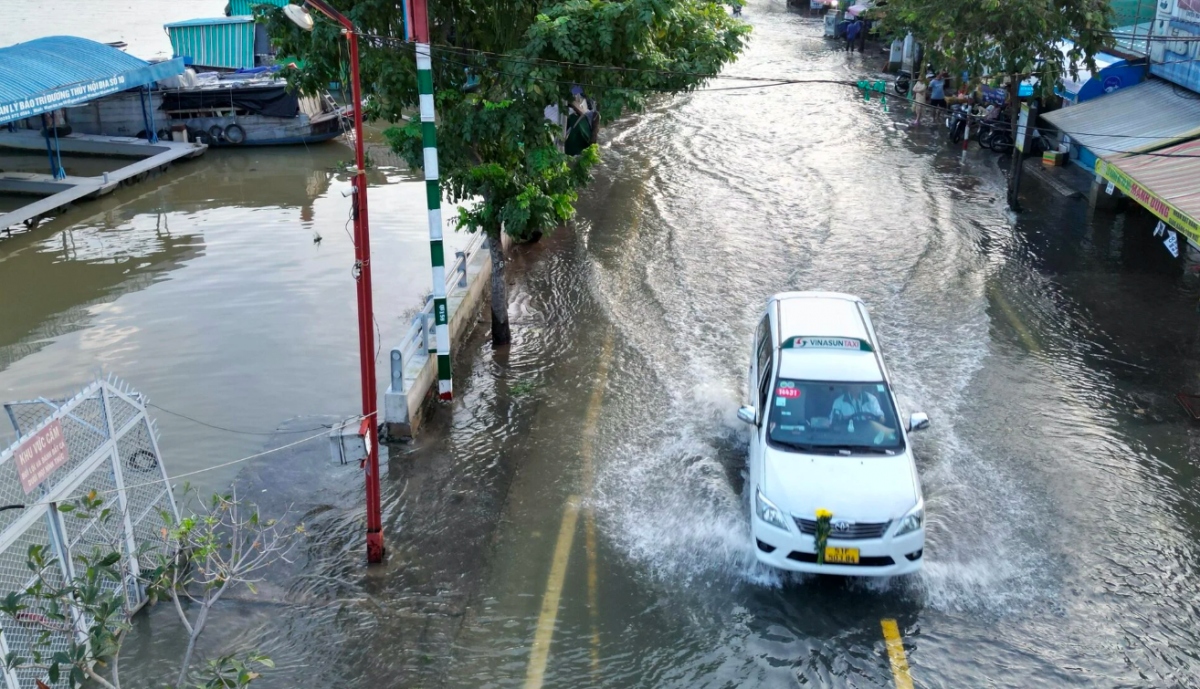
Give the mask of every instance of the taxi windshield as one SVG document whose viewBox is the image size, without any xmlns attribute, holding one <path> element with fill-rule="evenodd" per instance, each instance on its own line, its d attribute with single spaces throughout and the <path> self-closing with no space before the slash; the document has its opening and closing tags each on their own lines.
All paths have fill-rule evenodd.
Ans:
<svg viewBox="0 0 1200 689">
<path fill-rule="evenodd" d="M 897 416 L 886 384 L 881 382 L 857 383 L 806 381 L 779 379 L 769 403 L 768 442 L 782 449 L 798 451 L 834 452 L 842 450 L 853 452 L 877 452 L 881 454 L 894 454 L 903 447 Z"/>
</svg>

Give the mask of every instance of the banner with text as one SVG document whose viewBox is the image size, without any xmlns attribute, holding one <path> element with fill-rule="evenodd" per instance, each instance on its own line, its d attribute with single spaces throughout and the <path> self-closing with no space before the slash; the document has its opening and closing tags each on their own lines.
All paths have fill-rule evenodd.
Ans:
<svg viewBox="0 0 1200 689">
<path fill-rule="evenodd" d="M 1172 228 L 1184 234 L 1193 245 L 1200 248 L 1200 221 L 1183 212 L 1150 190 L 1142 186 L 1138 182 L 1111 163 L 1098 158 L 1095 164 L 1095 172 L 1111 183 L 1118 189 L 1148 209 Z"/>
</svg>

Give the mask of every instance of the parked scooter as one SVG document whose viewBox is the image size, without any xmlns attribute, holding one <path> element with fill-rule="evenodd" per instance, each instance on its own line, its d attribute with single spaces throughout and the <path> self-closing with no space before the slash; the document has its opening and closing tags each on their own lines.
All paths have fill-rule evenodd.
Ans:
<svg viewBox="0 0 1200 689">
<path fill-rule="evenodd" d="M 1008 111 L 993 105 L 989 105 L 980 121 L 979 130 L 977 136 L 977 140 L 981 147 L 993 150 L 1002 154 L 1010 153 L 1015 142 L 1011 129 Z"/>
<path fill-rule="evenodd" d="M 970 106 L 966 104 L 954 104 L 950 106 L 945 119 L 946 125 L 949 131 L 948 137 L 952 143 L 957 144 L 962 142 L 970 119 Z"/>
</svg>

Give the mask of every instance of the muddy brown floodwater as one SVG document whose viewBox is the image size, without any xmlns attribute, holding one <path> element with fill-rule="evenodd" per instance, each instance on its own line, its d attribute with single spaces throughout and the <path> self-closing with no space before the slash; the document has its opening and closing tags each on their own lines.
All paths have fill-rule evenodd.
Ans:
<svg viewBox="0 0 1200 689">
<path fill-rule="evenodd" d="M 909 132 L 903 106 L 888 113 L 844 86 L 820 84 L 694 94 L 669 99 L 605 131 L 603 166 L 572 227 L 518 251 L 513 260 L 513 346 L 493 353 L 481 332 L 459 355 L 457 396 L 415 445 L 390 447 L 384 499 L 390 562 L 375 571 L 364 567 L 360 473 L 326 464 L 323 447 L 308 447 L 250 467 L 240 480 L 274 510 L 290 506 L 309 526 L 300 561 L 260 594 L 228 602 L 207 650 L 256 644 L 280 661 L 262 687 L 894 687 L 880 620 L 896 619 L 915 687 L 1185 687 L 1200 684 L 1195 638 L 1200 597 L 1196 430 L 1172 398 L 1181 389 L 1200 391 L 1196 264 L 1167 255 L 1144 213 L 1099 214 L 1026 183 L 1026 214 L 1004 209 L 1003 179 L 993 154 L 972 153 L 963 164 L 939 131 Z M 39 278 L 45 286 L 33 302 L 4 316 L 2 387 L 27 391 L 103 364 L 148 381 L 164 404 L 233 424 L 290 428 L 343 413 L 353 405 L 353 322 L 341 273 L 348 270 L 336 230 L 321 230 L 331 244 L 312 247 L 305 212 L 330 224 L 345 205 L 320 185 L 345 183 L 298 159 L 250 183 L 240 168 L 183 179 L 85 232 L 60 230 L 0 245 L 4 294 Z M 792 288 L 855 292 L 870 306 L 905 412 L 927 411 L 934 427 L 914 438 L 928 514 L 927 567 L 911 579 L 860 581 L 781 575 L 754 564 L 743 484 L 747 437 L 736 419 L 754 315 L 770 294 Z M 746 13 L 756 32 L 732 74 L 850 79 L 874 74 L 883 58 L 848 56 L 822 40 L 820 23 L 767 0 L 751 1 Z M 168 666 L 180 640 L 157 609 L 141 619 L 130 650 L 141 672 Z M 227 456 L 263 442 L 219 440 L 179 423 L 163 431 L 177 451 Z M 415 236 L 424 230 L 372 198 L 372 210 Z M 296 191 L 295 200 L 263 205 L 260 184 Z M 405 295 L 396 275 L 377 286 L 377 305 Z M 128 240 L 115 242 L 109 225 L 127 227 Z M 191 169 L 222 166 L 214 155 Z"/>
</svg>

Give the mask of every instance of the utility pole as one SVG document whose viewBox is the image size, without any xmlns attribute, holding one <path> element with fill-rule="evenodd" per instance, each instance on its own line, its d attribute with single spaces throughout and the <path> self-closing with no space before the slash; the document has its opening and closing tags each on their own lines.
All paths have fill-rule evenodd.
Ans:
<svg viewBox="0 0 1200 689">
<path fill-rule="evenodd" d="M 305 4 L 311 6 L 340 25 L 347 39 L 350 59 L 355 147 L 355 167 L 352 180 L 353 188 L 352 215 L 355 257 L 354 274 L 356 279 L 362 414 L 360 433 L 364 438 L 367 454 L 365 465 L 367 536 L 367 559 L 370 564 L 383 563 L 385 550 L 382 530 L 377 413 L 377 393 L 375 371 L 375 345 L 367 196 L 363 127 L 363 98 L 361 90 L 358 33 L 353 23 L 324 0 L 304 0 Z M 301 6 L 289 5 L 283 8 L 285 15 L 304 30 L 313 31 L 313 19 Z"/>
<path fill-rule="evenodd" d="M 408 0 L 410 9 L 409 39 L 415 43 L 418 88 L 424 157 L 424 164 L 433 284 L 432 289 L 437 361 L 438 395 L 440 400 L 452 400 L 453 387 L 444 260 L 443 232 L 436 135 L 434 97 L 427 0 Z"/>
</svg>

